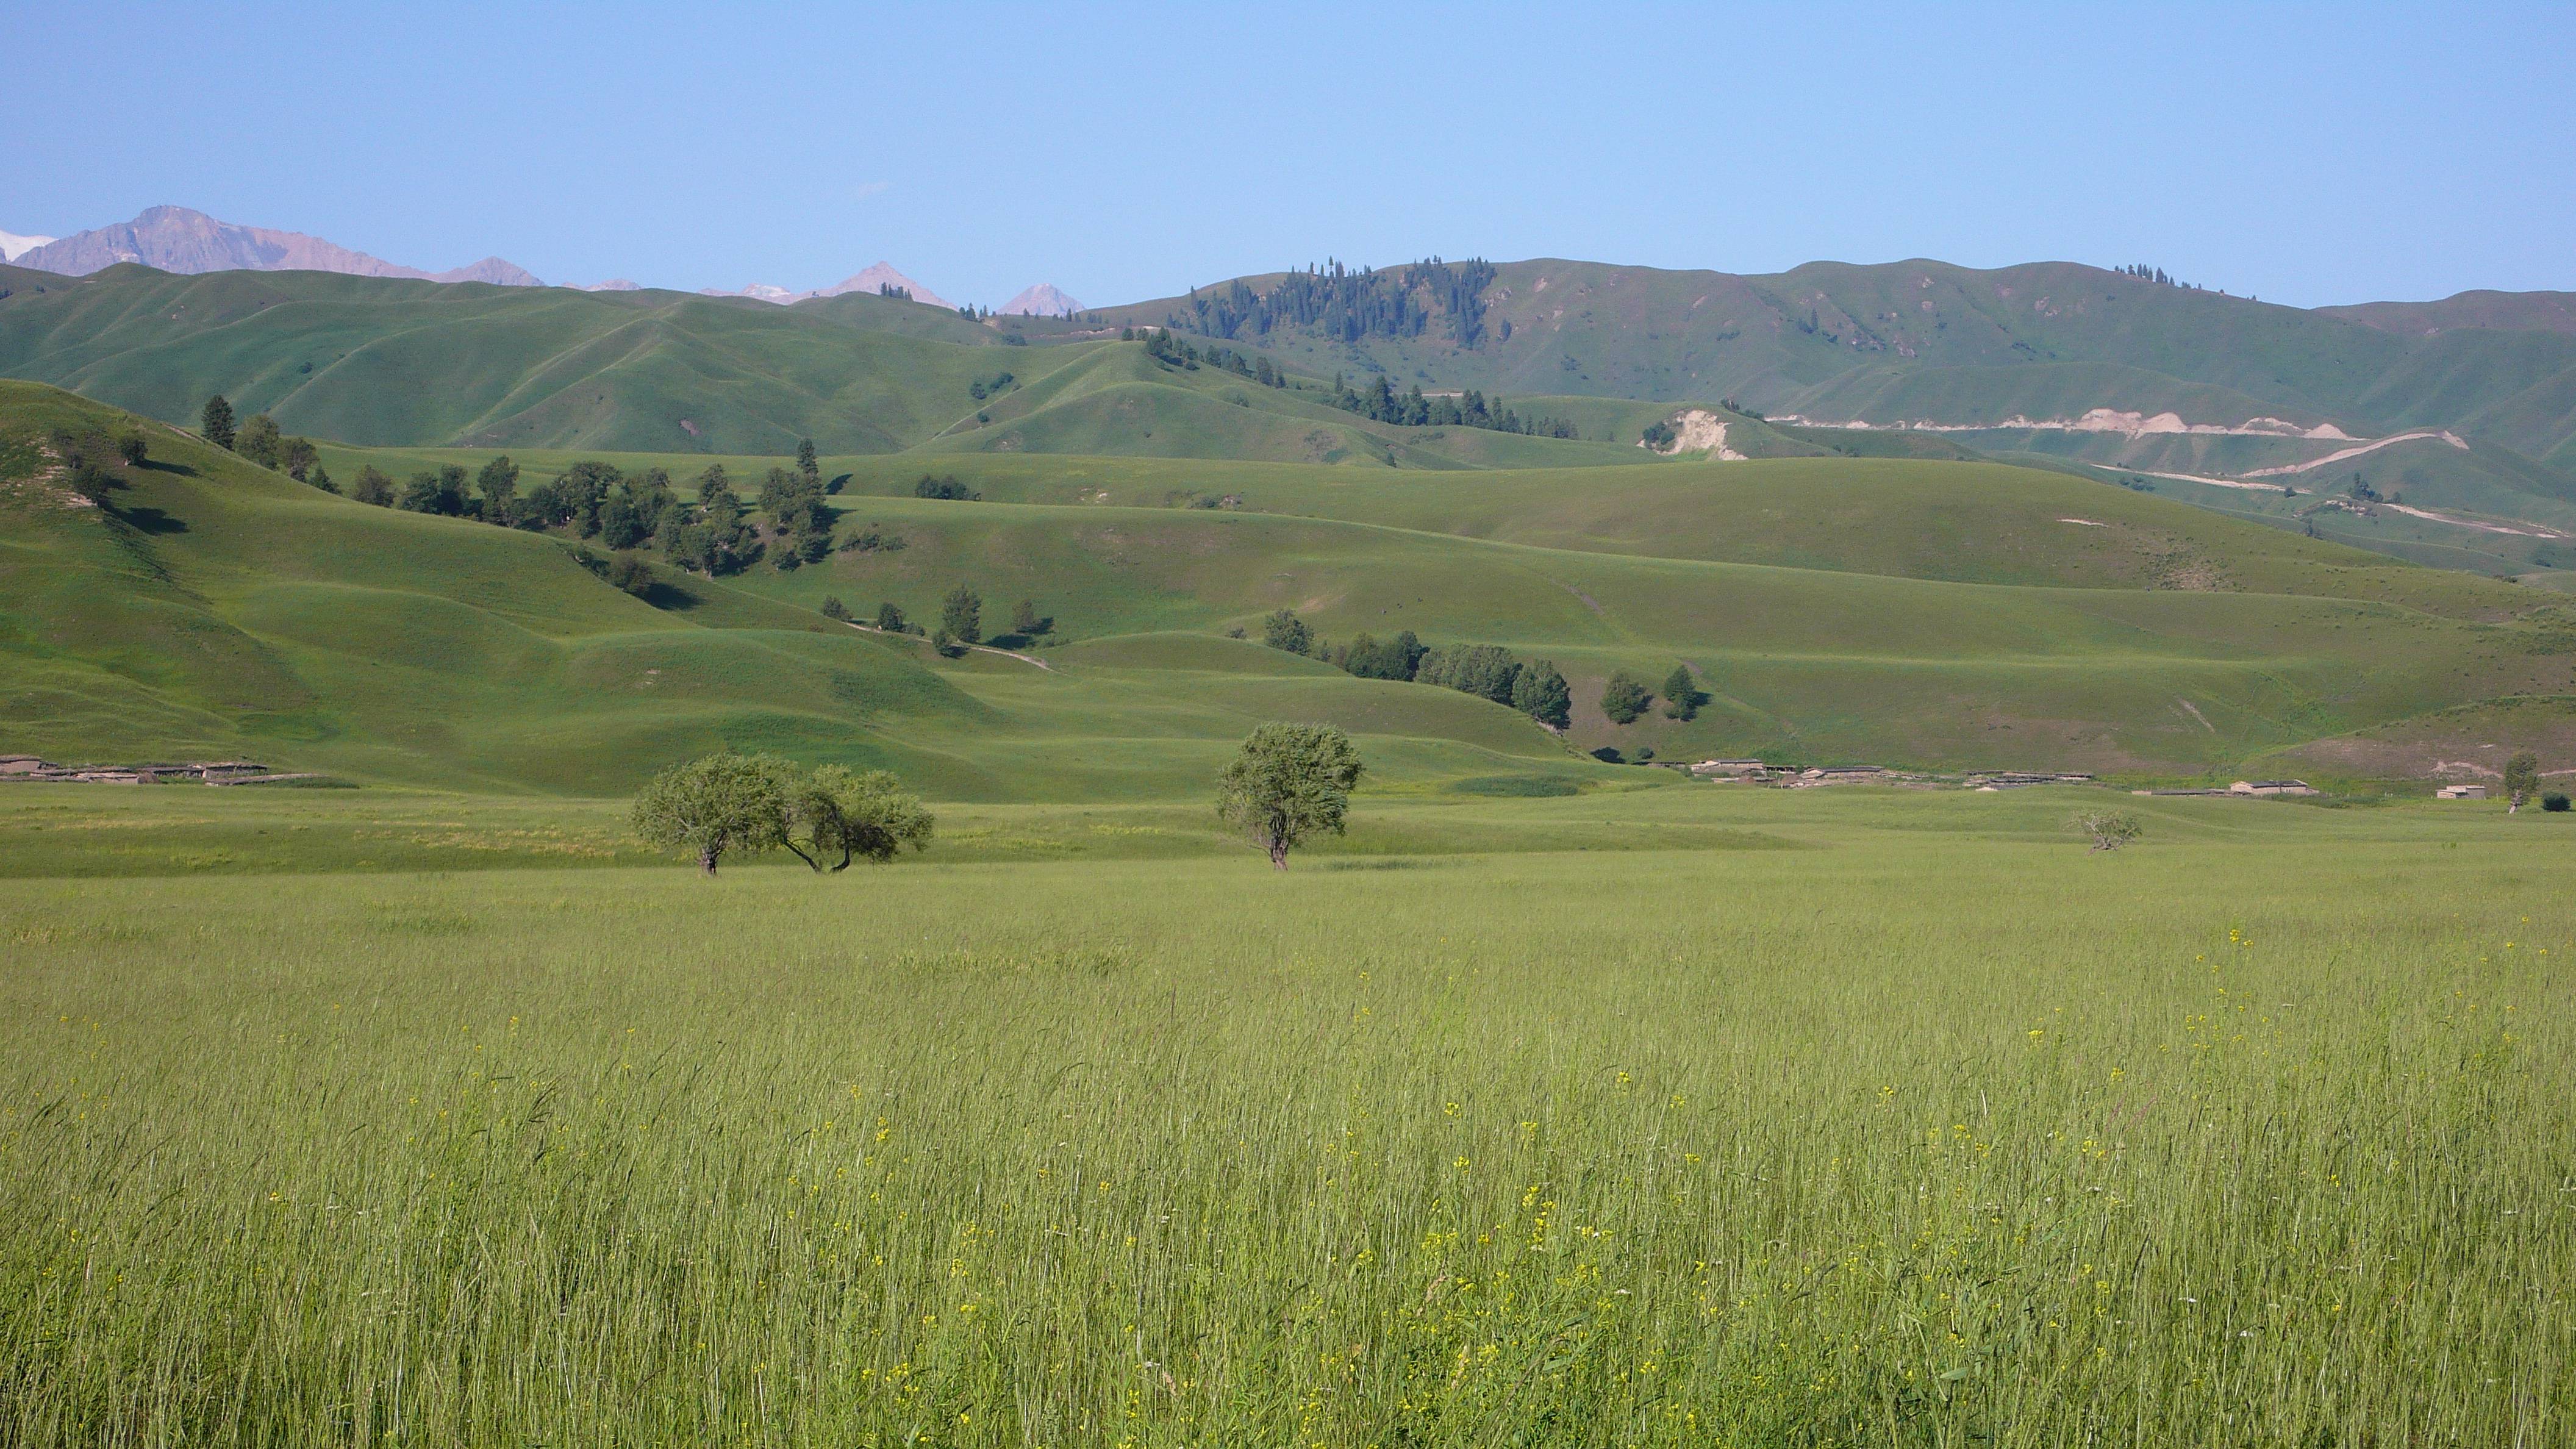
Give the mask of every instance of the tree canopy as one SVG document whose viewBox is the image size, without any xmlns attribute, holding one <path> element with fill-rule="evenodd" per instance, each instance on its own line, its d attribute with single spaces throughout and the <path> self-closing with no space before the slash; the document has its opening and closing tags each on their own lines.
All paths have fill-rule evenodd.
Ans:
<svg viewBox="0 0 2576 1449">
<path fill-rule="evenodd" d="M 1274 722 L 1261 725 L 1246 740 L 1220 777 L 1219 815 L 1245 832 L 1253 844 L 1266 852 L 1275 869 L 1286 870 L 1288 851 L 1317 832 L 1343 833 L 1350 794 L 1364 767 L 1345 733 L 1328 725 Z"/>
<path fill-rule="evenodd" d="M 781 843 L 817 873 L 844 871 L 856 858 L 884 864 L 906 846 L 926 851 L 935 821 L 917 797 L 903 790 L 897 777 L 887 771 L 854 772 L 842 766 L 826 764 L 790 787 Z M 836 851 L 840 859 L 826 866 L 826 858 Z"/>
<path fill-rule="evenodd" d="M 960 584 L 942 600 L 941 628 L 958 643 L 968 646 L 978 644 L 982 638 L 980 597 L 964 584 Z"/>
<path fill-rule="evenodd" d="M 785 844 L 789 792 L 797 785 L 794 767 L 779 756 L 726 754 L 709 755 L 665 770 L 652 779 L 635 800 L 631 822 L 637 834 L 650 843 L 691 849 L 705 875 L 713 876 L 726 853 L 757 854 Z"/>
<path fill-rule="evenodd" d="M 201 412 L 200 432 L 209 443 L 228 450 L 233 448 L 236 438 L 235 413 L 229 401 L 219 394 L 208 399 Z"/>
<path fill-rule="evenodd" d="M 818 873 L 843 871 L 853 860 L 888 861 L 905 845 L 925 850 L 933 830 L 933 816 L 888 771 L 855 772 L 834 764 L 807 771 L 778 755 L 720 753 L 663 770 L 639 793 L 632 812 L 633 829 L 651 844 L 689 848 L 705 874 L 714 876 L 721 858 L 785 848 Z"/>
<path fill-rule="evenodd" d="M 2540 787 L 2539 761 L 2535 753 L 2524 751 L 2513 755 L 2504 768 L 2502 782 L 2508 798 L 2508 813 L 2515 813 Z"/>
<path fill-rule="evenodd" d="M 1641 682 L 1623 670 L 1613 674 L 1605 685 L 1601 701 L 1602 712 L 1614 724 L 1627 725 L 1643 716 L 1652 705 L 1654 696 Z"/>
</svg>

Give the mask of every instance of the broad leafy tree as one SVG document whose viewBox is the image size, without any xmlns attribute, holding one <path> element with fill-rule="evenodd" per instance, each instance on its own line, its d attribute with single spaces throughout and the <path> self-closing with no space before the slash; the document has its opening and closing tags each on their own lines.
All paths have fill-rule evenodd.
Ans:
<svg viewBox="0 0 2576 1449">
<path fill-rule="evenodd" d="M 2502 781 L 2508 800 L 2508 813 L 2514 813 L 2538 791 L 2540 783 L 2539 761 L 2535 753 L 2526 751 L 2515 754 L 2505 766 Z"/>
<path fill-rule="evenodd" d="M 1255 846 L 1265 851 L 1274 867 L 1285 871 L 1289 850 L 1319 832 L 1343 833 L 1350 793 L 1364 768 L 1346 734 L 1332 726 L 1273 722 L 1256 728 L 1220 776 L 1219 815 L 1245 832 Z"/>
<path fill-rule="evenodd" d="M 1560 729 L 1566 728 L 1570 720 L 1571 692 L 1564 677 L 1550 661 L 1541 660 L 1522 669 L 1515 680 L 1512 701 L 1513 707 L 1544 724 Z"/>
<path fill-rule="evenodd" d="M 690 849 L 704 874 L 712 877 L 726 854 L 752 855 L 785 845 L 791 794 L 799 783 L 794 765 L 778 756 L 727 754 L 710 755 L 663 771 L 648 784 L 635 801 L 632 820 L 636 834 L 652 844 Z"/>
<path fill-rule="evenodd" d="M 1263 630 L 1263 642 L 1270 647 L 1301 655 L 1308 653 L 1314 643 L 1311 629 L 1291 611 L 1283 608 L 1265 618 Z"/>
<path fill-rule="evenodd" d="M 275 421 L 265 413 L 256 413 L 242 423 L 232 445 L 237 454 L 261 467 L 273 469 L 278 468 L 282 434 Z"/>
<path fill-rule="evenodd" d="M 1641 682 L 1624 671 L 1613 673 L 1605 685 L 1601 701 L 1602 712 L 1612 723 L 1622 725 L 1630 724 L 1644 715 L 1653 703 L 1653 695 Z"/>
<path fill-rule="evenodd" d="M 907 844 L 917 851 L 926 849 L 934 827 L 933 816 L 886 771 L 855 772 L 833 764 L 816 769 L 789 792 L 783 844 L 817 873 L 842 871 L 858 858 L 881 864 L 890 860 Z M 838 862 L 826 863 L 837 852 Z"/>
<path fill-rule="evenodd" d="M 510 522 L 518 492 L 520 468 L 505 454 L 496 456 L 482 466 L 475 479 L 475 490 L 481 496 L 484 518 L 496 522 Z"/>
</svg>

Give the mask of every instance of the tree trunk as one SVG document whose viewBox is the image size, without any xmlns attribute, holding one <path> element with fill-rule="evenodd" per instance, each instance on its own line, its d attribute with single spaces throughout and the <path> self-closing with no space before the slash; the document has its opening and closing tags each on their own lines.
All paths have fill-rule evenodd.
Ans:
<svg viewBox="0 0 2576 1449">
<path fill-rule="evenodd" d="M 702 873 L 711 878 L 716 875 L 719 852 L 713 849 L 702 849 L 699 857 Z"/>
<path fill-rule="evenodd" d="M 1283 839 L 1275 837 L 1268 842 L 1268 854 L 1274 869 L 1283 871 L 1287 870 L 1288 843 Z"/>
</svg>

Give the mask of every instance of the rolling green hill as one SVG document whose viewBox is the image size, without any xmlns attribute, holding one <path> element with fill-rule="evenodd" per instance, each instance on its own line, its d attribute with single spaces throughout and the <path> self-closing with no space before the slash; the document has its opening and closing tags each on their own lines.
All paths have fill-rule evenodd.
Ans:
<svg viewBox="0 0 2576 1449">
<path fill-rule="evenodd" d="M 2564 691 L 2576 620 L 2552 595 L 2385 559 L 2062 474 L 1977 464 L 1835 458 L 1436 473 L 1191 460 L 966 455 L 943 460 L 984 502 L 909 497 L 919 457 L 835 457 L 841 538 L 868 524 L 901 546 L 845 551 L 790 573 L 761 564 L 719 581 L 665 574 L 652 607 L 602 583 L 571 540 L 370 507 L 314 491 L 159 427 L 148 466 L 120 469 L 92 508 L 66 495 L 58 431 L 127 427 L 113 411 L 37 385 L 0 384 L 7 542 L 0 552 L 5 747 L 77 760 L 238 754 L 369 782 L 614 793 L 665 761 L 726 744 L 894 767 L 943 799 L 1189 799 L 1253 721 L 1328 718 L 1357 731 L 1388 790 L 1500 775 L 1636 782 L 1673 778 L 1594 765 L 1587 750 L 2187 776 L 2485 700 Z M 1434 686 L 1364 679 L 1238 638 L 1284 606 L 1333 639 L 1411 629 L 1429 643 L 1488 643 L 1556 662 L 1574 684 L 1575 723 L 1560 739 L 1506 708 Z M 1024 597 L 1055 621 L 1051 640 L 1022 660 L 984 652 L 942 661 L 921 643 L 833 625 L 820 610 L 833 597 L 865 616 L 884 600 L 926 619 L 959 582 L 983 595 L 989 629 Z M 1682 660 L 1710 698 L 1696 719 L 1609 724 L 1596 701 L 1614 669 L 1658 681 Z M 390 466 L 483 454 L 334 453 Z M 573 455 L 521 455 L 533 478 Z"/>
<path fill-rule="evenodd" d="M 219 272 L 180 277 L 126 264 L 81 279 L 0 267 L 0 373 L 44 381 L 172 423 L 192 423 L 205 397 L 223 392 L 242 414 L 269 412 L 285 430 L 344 443 L 780 454 L 807 437 L 834 451 L 1049 451 L 1338 462 L 1364 466 L 1454 467 L 1628 459 L 1631 455 L 1560 440 L 1379 425 L 1334 408 L 1309 386 L 1272 389 L 1212 367 L 1156 362 L 1138 345 L 1102 340 L 1043 347 L 1006 345 L 1021 334 L 913 302 L 854 293 L 790 306 L 656 291 L 608 292 L 430 283 L 316 273 Z"/>
<path fill-rule="evenodd" d="M 1213 769 L 1221 747 L 1272 707 L 1405 736 L 1380 742 L 1380 753 L 1432 773 L 1486 774 L 1515 762 L 1583 769 L 1512 712 L 1449 692 L 1352 679 L 1321 665 L 1216 640 L 1279 678 L 1257 702 L 1193 684 L 1208 671 L 1185 667 L 1134 682 L 1123 667 L 1092 670 L 1075 687 L 1027 697 L 1028 665 L 985 655 L 932 669 L 924 652 L 713 581 L 669 579 L 652 607 L 600 582 L 560 541 L 474 523 L 371 508 L 307 488 L 164 428 L 150 429 L 151 462 L 111 470 L 115 484 L 90 501 L 71 488 L 54 434 L 131 426 L 132 419 L 48 388 L 0 382 L 0 729 L 8 749 L 74 761 L 243 755 L 368 781 L 485 789 L 615 792 L 666 760 L 728 745 L 886 765 L 951 798 L 1080 799 L 1160 788 Z"/>
<path fill-rule="evenodd" d="M 1393 268 L 1364 279 L 1270 274 L 1105 312 L 1113 322 L 1157 323 L 1263 350 L 1305 371 L 1379 371 L 1423 385 L 1672 402 L 1732 400 L 1780 420 L 1948 428 L 1978 452 L 2033 451 L 2111 467 L 2165 471 L 2298 469 L 2362 442 L 2421 428 L 2456 433 L 2467 445 L 2413 450 L 2400 484 L 2412 505 L 2447 512 L 2576 528 L 2576 343 L 2549 294 L 2468 296 L 2449 303 L 2302 311 L 2063 262 L 1980 271 L 1920 260 L 1866 267 L 1824 262 L 1764 277 L 1541 259 L 1487 268 Z M 2384 496 L 2397 470 L 2379 458 L 2294 478 L 2303 491 L 2335 491 L 2355 472 Z M 2164 413 L 2211 431 L 2187 435 L 2143 426 Z M 1329 295 L 1327 305 L 1289 306 L 1307 295 Z"/>
</svg>

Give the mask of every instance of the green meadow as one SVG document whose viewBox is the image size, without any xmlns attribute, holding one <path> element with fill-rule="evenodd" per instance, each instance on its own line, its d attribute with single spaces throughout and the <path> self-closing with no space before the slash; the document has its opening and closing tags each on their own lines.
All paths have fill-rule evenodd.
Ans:
<svg viewBox="0 0 2576 1449">
<path fill-rule="evenodd" d="M 2576 1431 L 2573 1008 L 2575 815 L 2426 801 L 2425 776 L 2536 747 L 2564 769 L 2576 618 L 2560 593 L 2405 562 L 2066 473 L 1936 456 L 1780 456 L 1717 466 L 1545 438 L 1349 438 L 1396 461 L 992 452 L 826 453 L 835 551 L 810 564 L 688 575 L 648 550 L 632 593 L 593 539 L 357 504 L 71 393 L 0 384 L 0 752 L 99 763 L 240 757 L 317 777 L 300 785 L 0 785 L 0 1445 L 1586 1445 L 2545 1444 Z M 723 749 L 895 772 L 939 817 L 929 851 L 840 875 L 734 859 L 712 880 L 637 842 L 627 804 L 657 769 Z M 1348 826 L 1275 872 L 1214 816 L 1215 775 L 1246 733 L 1274 719 L 1338 725 L 1367 763 Z M 1259 642 L 1283 607 L 1334 642 L 1406 631 L 1559 665 L 1575 701 L 1564 730 L 1458 690 L 1352 674 Z M 2096 772 L 2101 788 L 1771 790 L 1602 761 L 1593 754 Z M 992 414 L 1041 448 L 1079 445 L 1073 406 L 1197 407 L 1119 392 L 1120 350 L 1065 347 Z M 1024 598 L 1052 627 L 962 656 L 841 621 L 889 602 L 923 623 L 964 583 L 993 633 Z M 590 458 L 757 482 L 781 457 L 520 449 L 526 487 Z M 2127 786 L 2296 773 L 2330 788 L 2314 803 L 2135 796 Z M 1704 699 L 1618 725 L 1599 706 L 1614 671 L 1658 682 L 1681 663 Z M 328 446 L 331 472 L 482 466 L 494 450 Z M 2089 852 L 2071 814 L 2132 811 L 2141 843 Z M 922 317 L 848 309 L 868 348 L 912 347 Z M 916 497 L 922 474 L 953 475 L 975 501 Z M 105 462 L 102 439 L 133 428 L 149 459 Z"/>
<path fill-rule="evenodd" d="M 2332 809 L 2282 802 L 2139 800 L 2145 840 L 2099 855 L 2062 826 L 2100 791 L 1774 791 L 1706 785 L 1546 798 L 1362 787 L 1351 834 L 1275 873 L 1197 807 L 947 806 L 929 853 L 839 877 L 745 862 L 708 881 L 622 841 L 615 805 L 353 791 L 15 786 L 0 798 L 0 1441 L 34 1444 L 1630 1445 L 2544 1444 L 2576 1426 L 2576 1245 L 2565 1144 L 2576 1137 L 2576 925 L 2561 885 L 2576 856 L 2568 818 L 2480 803 Z"/>
</svg>

